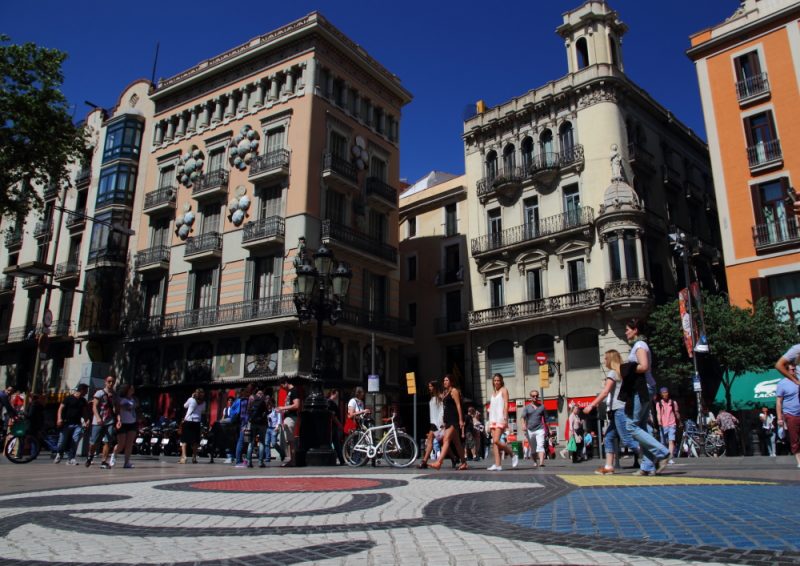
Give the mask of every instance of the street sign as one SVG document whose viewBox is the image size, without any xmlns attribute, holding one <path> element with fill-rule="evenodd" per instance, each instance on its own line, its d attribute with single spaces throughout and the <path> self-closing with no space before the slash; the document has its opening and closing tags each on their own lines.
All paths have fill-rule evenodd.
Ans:
<svg viewBox="0 0 800 566">
<path fill-rule="evenodd" d="M 406 375 L 408 394 L 413 395 L 417 393 L 416 386 L 415 372 L 407 372 Z"/>
<path fill-rule="evenodd" d="M 696 392 L 702 392 L 702 387 L 700 377 L 698 374 L 695 374 L 692 379 L 693 381 L 693 391 Z"/>
<path fill-rule="evenodd" d="M 549 387 L 549 368 L 547 364 L 543 365 L 540 365 L 539 370 L 540 388 L 545 388 Z"/>
<path fill-rule="evenodd" d="M 380 392 L 380 388 L 379 375 L 377 374 L 368 374 L 368 393 L 376 393 Z"/>
<path fill-rule="evenodd" d="M 537 352 L 535 355 L 535 359 L 537 363 L 541 366 L 545 365 L 548 361 L 548 357 L 546 353 L 542 352 Z"/>
<path fill-rule="evenodd" d="M 47 328 L 51 326 L 53 320 L 53 316 L 52 312 L 48 309 L 49 310 L 46 310 L 43 316 L 43 326 Z"/>
</svg>

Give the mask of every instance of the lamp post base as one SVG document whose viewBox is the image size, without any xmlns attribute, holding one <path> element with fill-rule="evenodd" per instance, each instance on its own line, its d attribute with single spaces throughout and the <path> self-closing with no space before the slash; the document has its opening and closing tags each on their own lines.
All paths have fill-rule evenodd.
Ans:
<svg viewBox="0 0 800 566">
<path fill-rule="evenodd" d="M 300 431 L 300 449 L 297 460 L 297 465 L 316 466 L 333 466 L 336 462 L 336 456 L 331 443 L 331 415 L 328 409 L 326 400 L 322 392 L 314 392 L 306 398 L 301 414 Z"/>
</svg>

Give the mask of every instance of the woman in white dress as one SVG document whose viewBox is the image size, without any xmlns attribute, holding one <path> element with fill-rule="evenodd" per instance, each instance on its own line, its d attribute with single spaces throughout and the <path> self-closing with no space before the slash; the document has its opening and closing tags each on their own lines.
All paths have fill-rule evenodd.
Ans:
<svg viewBox="0 0 800 566">
<path fill-rule="evenodd" d="M 516 468 L 518 464 L 518 457 L 507 443 L 501 441 L 501 437 L 508 426 L 508 403 L 509 397 L 508 392 L 504 385 L 503 375 L 495 373 L 492 380 L 494 392 L 491 398 L 489 410 L 489 428 L 491 433 L 493 445 L 493 451 L 495 463 L 487 469 L 490 471 L 502 471 L 501 460 L 501 451 L 507 453 L 512 459 L 512 467 Z"/>
</svg>

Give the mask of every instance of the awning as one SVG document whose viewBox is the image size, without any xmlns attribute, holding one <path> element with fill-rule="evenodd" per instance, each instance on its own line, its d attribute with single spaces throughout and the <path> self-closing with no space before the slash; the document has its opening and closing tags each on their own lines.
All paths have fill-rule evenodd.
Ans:
<svg viewBox="0 0 800 566">
<path fill-rule="evenodd" d="M 764 406 L 771 408 L 775 407 L 775 393 L 777 384 L 783 377 L 777 370 L 773 369 L 760 373 L 750 372 L 736 376 L 731 388 L 731 398 L 733 410 L 758 409 Z M 715 404 L 724 407 L 726 403 L 725 390 L 724 384 L 720 384 L 715 399 Z"/>
</svg>

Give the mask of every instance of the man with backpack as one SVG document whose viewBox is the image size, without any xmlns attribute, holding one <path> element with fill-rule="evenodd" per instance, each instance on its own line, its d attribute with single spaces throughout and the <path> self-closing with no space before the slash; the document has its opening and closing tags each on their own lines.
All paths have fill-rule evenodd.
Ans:
<svg viewBox="0 0 800 566">
<path fill-rule="evenodd" d="M 114 387 L 116 379 L 114 375 L 108 375 L 105 380 L 105 387 L 93 394 L 92 407 L 93 419 L 87 459 L 85 463 L 86 467 L 91 466 L 95 453 L 96 447 L 99 441 L 103 441 L 101 469 L 107 469 L 111 467 L 108 458 L 111 446 L 114 440 L 116 416 L 116 401 Z"/>
<path fill-rule="evenodd" d="M 663 445 L 668 443 L 669 453 L 669 457 L 668 464 L 674 464 L 675 447 L 676 433 L 678 425 L 681 421 L 677 403 L 669 397 L 669 391 L 667 387 L 661 387 L 660 392 L 660 398 L 656 405 L 657 418 L 661 433 L 661 441 Z"/>
<path fill-rule="evenodd" d="M 261 469 L 266 467 L 265 460 L 265 450 L 271 449 L 266 445 L 268 417 L 269 413 L 268 406 L 270 402 L 268 398 L 263 391 L 263 387 L 259 385 L 255 394 L 249 401 L 248 406 L 248 420 L 250 428 L 250 440 L 247 455 L 248 467 L 253 467 L 253 453 L 256 443 L 258 443 L 258 455 Z"/>
<path fill-rule="evenodd" d="M 246 434 L 249 430 L 248 426 L 248 407 L 253 385 L 249 384 L 239 391 L 239 396 L 233 404 L 230 411 L 230 422 L 236 431 L 237 441 L 236 441 L 234 462 L 235 467 L 242 468 L 247 467 L 247 463 L 242 460 L 242 456 Z"/>
</svg>

